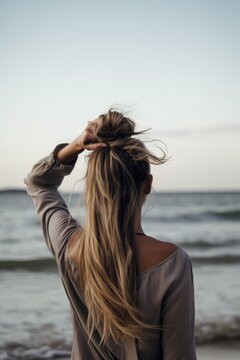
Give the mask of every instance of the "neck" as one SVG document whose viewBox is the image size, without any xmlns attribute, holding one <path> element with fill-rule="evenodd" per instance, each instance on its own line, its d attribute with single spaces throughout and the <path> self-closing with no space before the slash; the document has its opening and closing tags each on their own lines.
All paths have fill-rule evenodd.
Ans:
<svg viewBox="0 0 240 360">
<path fill-rule="evenodd" d="M 144 232 L 142 228 L 141 221 L 141 219 L 139 223 L 138 221 L 138 225 L 136 227 L 136 233 L 139 234 L 143 234 Z"/>
<path fill-rule="evenodd" d="M 135 220 L 135 225 L 136 233 L 139 233 L 137 234 L 142 233 L 140 234 L 144 233 L 143 229 L 142 228 L 141 221 L 141 217 L 142 205 L 139 210 L 137 212 Z"/>
</svg>

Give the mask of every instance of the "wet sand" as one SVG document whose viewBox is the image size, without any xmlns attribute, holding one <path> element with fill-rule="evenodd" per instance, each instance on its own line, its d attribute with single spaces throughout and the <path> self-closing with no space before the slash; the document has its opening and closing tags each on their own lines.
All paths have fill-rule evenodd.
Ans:
<svg viewBox="0 0 240 360">
<path fill-rule="evenodd" d="M 200 345 L 196 347 L 197 353 L 197 360 L 239 360 L 240 358 L 240 341 L 232 341 L 228 340 L 230 341 L 218 342 L 213 344 L 205 345 Z"/>
<path fill-rule="evenodd" d="M 239 342 L 235 341 L 236 340 L 232 341 L 228 340 L 230 341 L 218 342 L 213 344 L 205 345 L 199 345 L 196 347 L 197 355 L 197 360 L 239 360 L 240 358 L 240 340 Z M 55 359 L 58 360 L 71 360 L 68 358 L 62 358 L 60 359 Z"/>
<path fill-rule="evenodd" d="M 200 345 L 197 345 L 196 350 L 197 356 L 197 360 L 240 360 L 240 340 L 226 340 L 224 341 Z M 9 356 L 4 354 L 0 354 L 0 359 L 8 360 L 15 359 L 15 357 Z M 68 358 L 65 353 L 62 356 L 54 358 L 56 360 L 70 360 L 70 355 Z M 37 359 L 39 360 L 42 358 L 38 356 Z M 33 357 L 26 357 L 26 359 L 29 358 L 33 359 Z M 42 360 L 46 359 L 45 356 Z"/>
</svg>

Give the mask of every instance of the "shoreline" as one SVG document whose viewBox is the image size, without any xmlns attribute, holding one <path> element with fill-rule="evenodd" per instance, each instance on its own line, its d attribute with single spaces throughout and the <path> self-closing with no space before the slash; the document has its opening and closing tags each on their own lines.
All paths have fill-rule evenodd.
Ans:
<svg viewBox="0 0 240 360">
<path fill-rule="evenodd" d="M 224 341 L 220 341 L 207 344 L 202 344 L 196 345 L 196 348 L 197 360 L 239 360 L 240 358 L 240 341 L 238 340 L 222 340 Z M 57 358 L 54 360 L 70 360 L 70 358 Z"/>
<path fill-rule="evenodd" d="M 196 346 L 197 360 L 238 360 L 240 359 L 240 341 L 238 340 L 222 340 L 224 341 L 212 342 L 214 343 L 204 344 L 198 345 Z"/>
<path fill-rule="evenodd" d="M 196 345 L 197 360 L 240 360 L 240 343 L 239 338 L 235 340 L 226 340 L 208 343 L 209 344 L 202 344 Z M 62 356 L 59 354 L 53 357 L 56 360 L 70 360 L 71 356 L 67 357 L 65 351 L 63 350 Z M 15 358 L 14 353 L 10 354 L 9 350 L 5 354 L 0 352 L 0 359 L 8 360 L 13 354 L 13 359 Z M 43 360 L 47 358 L 45 357 L 41 358 L 40 353 L 38 357 L 37 355 L 38 360 Z M 32 359 L 34 358 L 30 356 L 29 352 L 27 358 Z M 25 358 L 23 354 L 23 359 Z"/>
</svg>

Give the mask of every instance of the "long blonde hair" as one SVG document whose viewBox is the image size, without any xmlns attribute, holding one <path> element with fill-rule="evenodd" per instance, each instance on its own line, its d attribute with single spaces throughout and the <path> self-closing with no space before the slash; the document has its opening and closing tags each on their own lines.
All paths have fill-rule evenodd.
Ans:
<svg viewBox="0 0 240 360">
<path fill-rule="evenodd" d="M 87 327 L 90 340 L 95 328 L 99 332 L 102 344 L 106 344 L 110 338 L 120 345 L 129 337 L 136 339 L 141 347 L 148 332 L 159 327 L 146 322 L 136 305 L 137 264 L 136 251 L 136 228 L 135 217 L 141 206 L 140 199 L 141 190 L 144 182 L 150 173 L 150 163 L 161 164 L 165 161 L 166 155 L 164 151 L 162 157 L 158 157 L 151 153 L 139 139 L 132 137 L 143 132 L 134 132 L 135 122 L 116 110 L 110 110 L 105 114 L 100 116 L 96 130 L 95 137 L 95 142 L 105 142 L 107 147 L 93 151 L 89 155 L 86 179 L 86 224 L 79 234 L 77 255 L 80 279 L 80 285 L 83 290 L 85 303 L 88 309 Z"/>
</svg>

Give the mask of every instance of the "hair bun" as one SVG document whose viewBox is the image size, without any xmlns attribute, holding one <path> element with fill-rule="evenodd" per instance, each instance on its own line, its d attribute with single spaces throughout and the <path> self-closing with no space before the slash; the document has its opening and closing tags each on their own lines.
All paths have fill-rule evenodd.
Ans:
<svg viewBox="0 0 240 360">
<path fill-rule="evenodd" d="M 131 137 L 134 133 L 127 132 L 111 131 L 104 131 L 100 130 L 97 132 L 97 136 L 101 137 L 103 139 L 112 139 L 114 140 L 124 138 Z"/>
<path fill-rule="evenodd" d="M 109 142 L 114 141 L 120 139 L 129 138 L 134 135 L 135 123 L 134 121 L 126 117 L 122 113 L 113 110 L 109 110 L 106 114 L 99 116 L 98 126 L 96 130 L 96 138 L 101 142 Z"/>
</svg>

